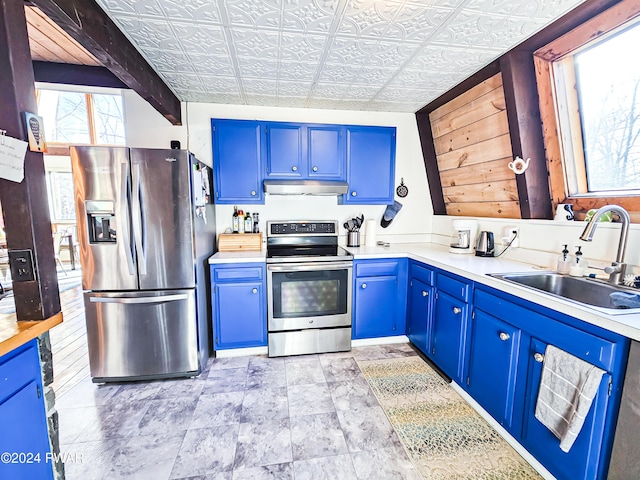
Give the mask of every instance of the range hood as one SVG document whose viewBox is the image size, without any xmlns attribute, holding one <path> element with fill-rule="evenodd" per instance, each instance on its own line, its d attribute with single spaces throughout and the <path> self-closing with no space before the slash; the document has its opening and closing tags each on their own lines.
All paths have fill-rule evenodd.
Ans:
<svg viewBox="0 0 640 480">
<path fill-rule="evenodd" d="M 298 180 L 264 180 L 264 192 L 273 195 L 315 195 L 334 196 L 346 194 L 348 191 L 348 183 L 344 181 Z"/>
</svg>

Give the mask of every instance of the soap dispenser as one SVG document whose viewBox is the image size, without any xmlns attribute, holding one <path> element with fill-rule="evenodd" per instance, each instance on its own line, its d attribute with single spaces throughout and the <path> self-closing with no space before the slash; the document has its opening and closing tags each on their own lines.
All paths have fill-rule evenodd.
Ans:
<svg viewBox="0 0 640 480">
<path fill-rule="evenodd" d="M 565 244 L 560 256 L 559 257 L 557 263 L 557 272 L 561 274 L 568 274 L 570 271 L 570 264 L 569 255 L 568 244 Z"/>
<path fill-rule="evenodd" d="M 587 267 L 587 263 L 586 259 L 582 259 L 583 252 L 581 250 L 581 246 L 576 246 L 577 250 L 573 259 L 571 260 L 569 274 L 572 276 L 581 276 L 585 275 Z"/>
</svg>

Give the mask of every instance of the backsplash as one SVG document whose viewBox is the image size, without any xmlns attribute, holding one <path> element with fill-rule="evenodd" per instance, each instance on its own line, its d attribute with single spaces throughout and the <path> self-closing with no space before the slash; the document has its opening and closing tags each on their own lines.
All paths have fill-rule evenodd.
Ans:
<svg viewBox="0 0 640 480">
<path fill-rule="evenodd" d="M 611 264 L 617 253 L 621 225 L 617 223 L 599 223 L 592 242 L 586 242 L 578 239 L 587 222 L 579 221 L 563 222 L 548 220 L 514 220 L 479 218 L 473 218 L 479 222 L 479 230 L 494 231 L 498 252 L 502 251 L 503 246 L 501 242 L 502 232 L 506 226 L 519 226 L 519 245 L 516 249 L 511 248 L 504 253 L 503 257 L 550 269 L 556 269 L 556 263 L 564 244 L 568 244 L 568 250 L 572 256 L 579 245 L 590 266 L 604 267 Z M 630 224 L 625 259 L 627 266 L 627 273 L 640 274 L 640 224 Z M 451 224 L 454 219 L 463 217 L 433 216 L 432 241 L 444 245 L 449 243 L 453 229 Z M 594 268 L 593 272 L 599 276 L 608 277 L 605 273 Z"/>
</svg>

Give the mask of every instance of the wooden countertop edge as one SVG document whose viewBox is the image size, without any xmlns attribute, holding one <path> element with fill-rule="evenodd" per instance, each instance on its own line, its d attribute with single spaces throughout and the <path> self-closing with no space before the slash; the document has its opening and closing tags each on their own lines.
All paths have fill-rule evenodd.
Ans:
<svg viewBox="0 0 640 480">
<path fill-rule="evenodd" d="M 61 312 L 47 319 L 36 321 L 18 321 L 12 320 L 15 324 L 15 330 L 13 334 L 7 338 L 0 338 L 0 356 L 6 354 L 44 333 L 63 322 L 63 314 Z"/>
</svg>

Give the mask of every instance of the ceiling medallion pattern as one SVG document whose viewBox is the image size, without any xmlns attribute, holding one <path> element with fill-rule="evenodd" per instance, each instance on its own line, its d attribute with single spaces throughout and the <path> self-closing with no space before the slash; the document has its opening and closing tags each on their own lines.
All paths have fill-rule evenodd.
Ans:
<svg viewBox="0 0 640 480">
<path fill-rule="evenodd" d="M 96 0 L 182 101 L 292 107 L 401 112 L 414 112 L 505 52 L 582 2 L 577 0 L 138 0 Z"/>
</svg>

